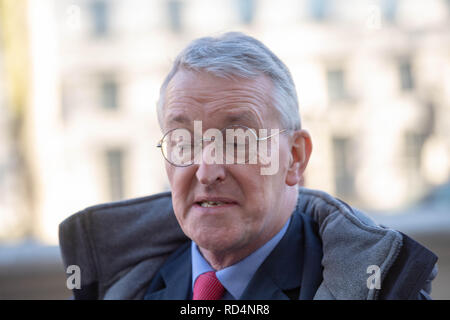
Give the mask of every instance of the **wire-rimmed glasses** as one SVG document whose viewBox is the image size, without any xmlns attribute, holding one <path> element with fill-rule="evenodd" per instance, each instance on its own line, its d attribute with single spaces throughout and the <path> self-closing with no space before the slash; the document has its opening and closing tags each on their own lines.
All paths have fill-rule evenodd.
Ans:
<svg viewBox="0 0 450 320">
<path fill-rule="evenodd" d="M 170 163 L 175 166 L 182 167 L 186 167 L 202 161 L 203 154 L 205 147 L 205 142 L 208 143 L 207 147 L 206 163 L 235 164 L 255 164 L 260 158 L 262 148 L 267 152 L 267 140 L 276 135 L 287 131 L 287 128 L 280 131 L 276 130 L 273 134 L 259 138 L 255 130 L 242 125 L 231 125 L 220 130 L 216 129 L 208 129 L 202 136 L 194 134 L 186 128 L 176 128 L 168 131 L 158 143 L 157 147 L 161 149 L 164 158 Z M 265 129 L 260 129 L 260 134 L 264 135 L 268 131 Z"/>
</svg>

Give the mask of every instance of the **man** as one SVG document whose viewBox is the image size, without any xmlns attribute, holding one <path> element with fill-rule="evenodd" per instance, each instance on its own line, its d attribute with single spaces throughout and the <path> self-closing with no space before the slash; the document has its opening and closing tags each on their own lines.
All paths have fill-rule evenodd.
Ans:
<svg viewBox="0 0 450 320">
<path fill-rule="evenodd" d="M 256 39 L 240 33 L 228 33 L 216 38 L 202 38 L 194 41 L 180 53 L 162 86 L 158 106 L 158 118 L 164 136 L 158 144 L 166 161 L 166 171 L 172 188 L 163 205 L 159 196 L 144 200 L 152 204 L 150 211 L 159 212 L 171 200 L 178 225 L 174 225 L 165 214 L 146 224 L 147 232 L 153 235 L 144 245 L 129 244 L 122 256 L 132 255 L 128 252 L 147 252 L 110 273 L 113 267 L 97 262 L 107 255 L 91 247 L 114 248 L 108 244 L 90 240 L 89 250 L 94 251 L 93 263 L 82 263 L 96 266 L 95 281 L 90 279 L 88 287 L 95 283 L 100 298 L 188 299 L 351 299 L 429 298 L 431 280 L 436 274 L 436 255 L 399 232 L 378 226 L 362 213 L 325 193 L 299 187 L 312 151 L 311 137 L 301 126 L 295 86 L 287 68 L 269 49 Z M 61 225 L 61 245 L 66 265 L 73 261 L 73 244 L 69 245 L 66 234 L 74 235 L 73 217 Z M 99 222 L 91 232 L 106 226 L 105 219 L 117 225 L 111 218 L 99 218 L 96 212 L 134 206 L 140 201 L 88 208 L 91 224 L 96 214 Z M 132 289 L 138 275 L 147 281 L 139 283 L 138 289 Z M 122 222 L 130 230 L 137 230 L 137 223 Z M 145 261 L 149 263 L 146 268 L 136 268 L 136 263 Z M 179 240 L 179 227 L 188 239 Z M 100 267 L 108 277 L 103 281 Z M 127 212 L 144 211 L 136 207 Z M 155 240 L 164 234 L 165 240 Z"/>
</svg>

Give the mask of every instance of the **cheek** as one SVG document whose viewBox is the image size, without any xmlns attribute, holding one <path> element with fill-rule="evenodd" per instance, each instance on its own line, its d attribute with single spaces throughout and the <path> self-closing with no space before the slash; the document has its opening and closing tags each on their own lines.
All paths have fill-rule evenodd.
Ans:
<svg viewBox="0 0 450 320">
<path fill-rule="evenodd" d="M 169 182 L 171 187 L 173 204 L 175 213 L 178 219 L 182 218 L 185 214 L 189 204 L 192 200 L 188 196 L 191 188 L 192 180 L 195 175 L 195 171 L 190 168 L 179 168 L 171 166 L 166 166 L 166 170 Z"/>
<path fill-rule="evenodd" d="M 242 194 L 245 205 L 245 209 L 248 215 L 246 219 L 258 219 L 257 216 L 260 216 L 262 209 L 266 204 L 271 193 L 271 176 L 260 175 L 260 167 L 257 165 L 251 165 L 243 166 L 237 165 L 229 171 L 236 183 L 237 187 Z"/>
<path fill-rule="evenodd" d="M 178 193 L 183 190 L 188 188 L 196 172 L 189 167 L 185 168 L 179 167 L 175 167 L 171 165 L 166 165 L 166 171 L 169 182 L 173 193 Z"/>
<path fill-rule="evenodd" d="M 173 173 L 174 169 L 173 171 L 173 166 L 172 166 L 166 162 L 165 167 L 166 172 L 170 185 L 172 186 Z"/>
<path fill-rule="evenodd" d="M 234 182 L 239 188 L 240 190 L 246 197 L 252 194 L 261 186 L 262 176 L 259 174 L 260 170 L 258 165 L 241 165 L 231 165 L 228 170 L 229 174 L 228 180 L 231 177 Z"/>
<path fill-rule="evenodd" d="M 245 167 L 236 166 L 236 169 L 230 170 L 245 199 L 245 208 L 248 213 L 253 213 L 248 218 L 252 220 L 264 220 L 263 216 L 270 214 L 270 212 L 276 209 L 274 205 L 277 204 L 286 185 L 285 181 L 287 168 L 285 163 L 286 161 L 286 155 L 283 156 L 280 156 L 280 171 L 273 175 L 262 175 L 260 171 L 261 167 L 257 165 L 253 165 Z"/>
</svg>

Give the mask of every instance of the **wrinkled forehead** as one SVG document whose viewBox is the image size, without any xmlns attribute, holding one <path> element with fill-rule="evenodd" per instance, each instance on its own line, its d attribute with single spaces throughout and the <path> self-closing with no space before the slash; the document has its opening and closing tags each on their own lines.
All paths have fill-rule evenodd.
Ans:
<svg viewBox="0 0 450 320">
<path fill-rule="evenodd" d="M 230 79 L 215 76 L 207 73 L 182 70 L 175 75 L 167 86 L 163 117 L 164 128 L 167 129 L 179 126 L 192 126 L 194 120 L 200 120 L 208 127 L 220 128 L 228 125 L 239 124 L 254 128 L 261 128 L 274 125 L 274 120 L 278 120 L 278 115 L 274 106 L 272 97 L 273 85 L 270 79 L 263 75 L 253 79 L 248 79 L 235 77 Z"/>
</svg>

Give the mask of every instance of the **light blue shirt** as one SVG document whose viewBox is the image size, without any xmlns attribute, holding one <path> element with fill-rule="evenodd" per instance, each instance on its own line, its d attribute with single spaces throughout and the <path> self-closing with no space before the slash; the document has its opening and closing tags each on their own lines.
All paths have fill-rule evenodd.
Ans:
<svg viewBox="0 0 450 320">
<path fill-rule="evenodd" d="M 291 217 L 279 232 L 271 239 L 258 249 L 248 256 L 235 264 L 225 268 L 216 272 L 216 276 L 226 290 L 222 300 L 239 300 L 256 271 L 272 251 L 282 238 L 286 231 L 291 219 Z M 194 283 L 198 276 L 206 272 L 215 271 L 203 257 L 199 250 L 197 245 L 192 241 L 191 247 L 192 267 L 192 289 L 193 291 Z"/>
</svg>

